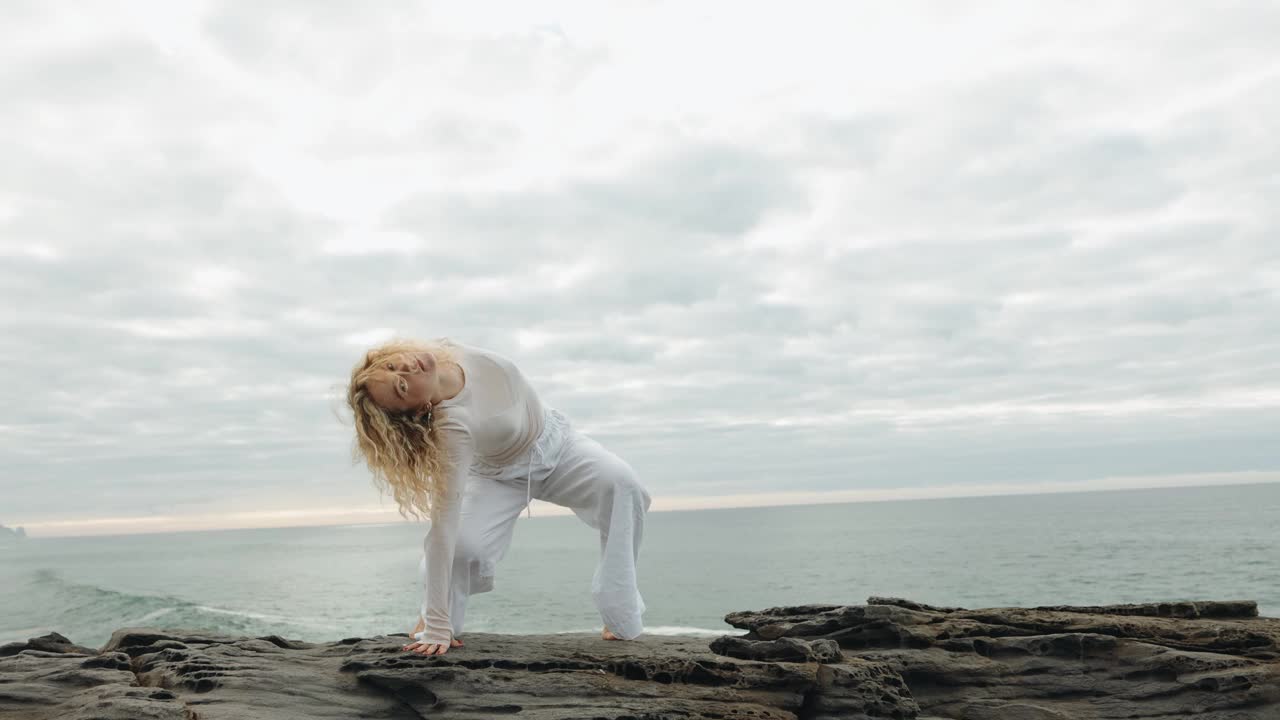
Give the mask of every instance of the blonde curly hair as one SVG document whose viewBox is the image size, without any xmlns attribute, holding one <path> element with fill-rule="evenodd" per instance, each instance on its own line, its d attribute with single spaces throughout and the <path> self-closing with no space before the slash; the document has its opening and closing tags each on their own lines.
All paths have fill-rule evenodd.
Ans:
<svg viewBox="0 0 1280 720">
<path fill-rule="evenodd" d="M 441 364 L 459 361 L 449 338 L 437 338 L 428 342 L 396 338 L 368 350 L 361 361 L 353 367 L 347 391 L 347 402 L 354 419 L 353 463 L 364 461 L 373 475 L 374 483 L 382 495 L 389 491 L 394 497 L 402 517 L 420 520 L 430 516 L 433 508 L 442 506 L 445 489 L 443 480 L 452 469 L 450 459 L 436 429 L 446 416 L 444 410 L 435 410 L 429 415 L 390 412 L 378 405 L 368 392 L 368 383 L 383 366 L 385 361 L 397 354 L 430 350 Z"/>
</svg>

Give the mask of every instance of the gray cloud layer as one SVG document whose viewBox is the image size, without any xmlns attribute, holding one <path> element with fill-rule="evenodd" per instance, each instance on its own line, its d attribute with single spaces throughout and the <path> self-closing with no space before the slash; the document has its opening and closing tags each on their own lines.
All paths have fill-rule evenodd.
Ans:
<svg viewBox="0 0 1280 720">
<path fill-rule="evenodd" d="M 348 464 L 349 435 L 330 410 L 360 346 L 385 332 L 452 336 L 511 355 L 552 403 L 638 468 L 656 496 L 1079 480 L 1108 476 L 1280 470 L 1280 138 L 1279 11 L 1255 3 L 1216 6 L 1211 17 L 1150 2 L 1082 19 L 1066 4 L 1024 18 L 1017 4 L 871 18 L 801 17 L 798 31 L 728 5 L 721 25 L 664 4 L 629 4 L 616 21 L 585 7 L 491 22 L 416 4 L 281 3 L 162 6 L 147 14 L 101 7 L 93 19 L 38 3 L 14 6 L 0 35 L 0 291 L 3 295 L 0 522 L 373 504 L 366 474 Z"/>
</svg>

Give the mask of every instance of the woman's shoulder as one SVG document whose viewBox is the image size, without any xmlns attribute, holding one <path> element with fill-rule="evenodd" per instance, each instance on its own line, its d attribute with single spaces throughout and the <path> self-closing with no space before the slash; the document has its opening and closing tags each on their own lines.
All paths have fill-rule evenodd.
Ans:
<svg viewBox="0 0 1280 720">
<path fill-rule="evenodd" d="M 513 374 L 519 375 L 520 371 L 517 365 L 504 353 L 487 347 L 475 345 L 454 340 L 449 340 L 454 350 L 461 356 L 459 360 L 478 382 L 483 382 L 486 377 L 493 377 L 497 375 L 509 376 Z"/>
<path fill-rule="evenodd" d="M 464 405 L 457 405 L 444 408 L 438 408 L 432 421 L 433 426 L 440 430 L 470 431 L 472 416 L 471 409 Z"/>
</svg>

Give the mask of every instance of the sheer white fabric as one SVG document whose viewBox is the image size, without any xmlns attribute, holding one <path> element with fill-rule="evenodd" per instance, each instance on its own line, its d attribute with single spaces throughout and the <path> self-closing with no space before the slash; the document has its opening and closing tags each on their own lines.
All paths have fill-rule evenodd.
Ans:
<svg viewBox="0 0 1280 720">
<path fill-rule="evenodd" d="M 545 427 L 545 410 L 539 397 L 513 362 L 496 352 L 448 339 L 464 372 L 465 384 L 457 396 L 436 405 L 445 410 L 435 429 L 453 463 L 453 472 L 446 480 L 445 501 L 430 514 L 431 527 L 424 543 L 425 576 L 424 598 L 421 613 L 426 628 L 415 636 L 419 641 L 448 644 L 452 637 L 449 602 L 451 577 L 463 499 L 470 474 L 494 468 L 506 468 L 524 461 Z"/>
<path fill-rule="evenodd" d="M 595 440 L 577 430 L 561 412 L 548 407 L 542 435 L 521 461 L 500 467 L 474 461 L 465 489 L 451 564 L 439 560 L 429 571 L 426 556 L 432 554 L 431 543 L 437 538 L 429 531 L 421 570 L 424 583 L 436 584 L 436 567 L 449 574 L 447 599 L 452 636 L 461 635 L 469 596 L 494 590 L 497 564 L 511 544 L 516 521 L 531 496 L 572 509 L 581 520 L 599 532 L 600 554 L 591 582 L 592 596 L 605 626 L 625 640 L 642 635 L 645 603 L 638 587 L 638 562 L 645 517 L 652 501 L 648 492 L 640 485 L 633 467 Z M 424 613 L 436 607 L 435 593 L 430 593 Z"/>
</svg>

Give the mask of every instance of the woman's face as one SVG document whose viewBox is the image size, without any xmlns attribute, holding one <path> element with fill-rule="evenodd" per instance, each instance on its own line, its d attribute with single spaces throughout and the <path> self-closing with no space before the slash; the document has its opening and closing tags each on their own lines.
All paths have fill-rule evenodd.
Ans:
<svg viewBox="0 0 1280 720">
<path fill-rule="evenodd" d="M 430 396 L 437 386 L 437 365 L 435 357 L 428 351 L 396 353 L 383 358 L 379 361 L 366 386 L 371 397 L 379 406 L 391 412 L 407 412 L 424 410 L 430 403 Z"/>
</svg>

